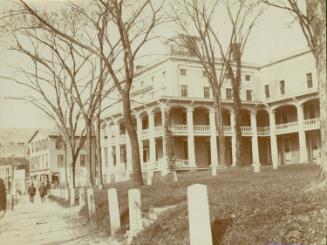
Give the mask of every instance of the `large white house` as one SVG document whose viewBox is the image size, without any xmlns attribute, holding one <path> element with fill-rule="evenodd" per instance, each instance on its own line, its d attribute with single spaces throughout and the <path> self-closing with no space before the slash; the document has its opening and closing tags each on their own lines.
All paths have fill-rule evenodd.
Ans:
<svg viewBox="0 0 327 245">
<path fill-rule="evenodd" d="M 314 58 L 308 50 L 264 65 L 257 65 L 243 62 L 241 88 L 242 110 L 241 130 L 242 130 L 243 160 L 246 165 L 272 165 L 275 169 L 279 165 L 297 163 L 317 162 L 320 148 L 320 130 L 318 88 Z M 138 69 L 132 90 L 133 99 L 132 104 L 133 113 L 136 123 L 143 169 L 159 169 L 168 168 L 165 158 L 166 152 L 163 134 L 162 120 L 165 110 L 169 111 L 170 117 L 169 126 L 173 137 L 176 160 L 176 166 L 182 168 L 205 168 L 213 165 L 220 166 L 217 148 L 218 144 L 212 96 L 204 70 L 199 61 L 194 57 L 176 52 L 172 51 L 166 57 L 149 66 Z M 132 170 L 131 155 L 131 148 L 128 137 L 125 131 L 121 103 L 116 103 L 110 110 L 110 115 L 106 115 L 103 119 L 102 145 L 104 176 L 119 172 L 124 174 L 126 170 Z M 232 125 L 234 118 L 232 103 L 232 88 L 230 80 L 226 78 L 221 90 L 224 111 L 223 116 L 226 147 L 225 157 L 227 166 L 233 166 L 235 157 L 233 157 L 235 136 Z M 221 65 L 217 61 L 217 71 Z"/>
<path fill-rule="evenodd" d="M 57 133 L 50 130 L 36 130 L 35 132 L 28 142 L 29 149 L 30 171 L 30 180 L 37 185 L 41 183 L 48 183 L 56 186 L 60 184 L 65 184 L 65 156 L 67 159 L 68 170 L 67 173 L 69 182 L 71 175 L 71 154 L 69 150 L 65 153 L 63 138 Z M 75 171 L 76 175 L 76 186 L 87 184 L 87 169 L 86 171 L 87 151 L 86 144 L 84 144 L 77 159 Z"/>
</svg>

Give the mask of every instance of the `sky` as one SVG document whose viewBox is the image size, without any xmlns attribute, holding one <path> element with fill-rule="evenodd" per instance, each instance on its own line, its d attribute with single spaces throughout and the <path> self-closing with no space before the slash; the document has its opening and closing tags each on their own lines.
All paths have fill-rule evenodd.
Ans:
<svg viewBox="0 0 327 245">
<path fill-rule="evenodd" d="M 245 55 L 244 60 L 259 64 L 265 64 L 269 62 L 307 49 L 306 42 L 297 23 L 291 24 L 292 18 L 285 12 L 277 9 L 269 8 L 264 13 L 259 20 L 249 40 Z M 32 105 L 22 101 L 17 100 L 13 100 L 7 97 L 19 97 L 29 94 L 28 90 L 22 88 L 16 84 L 5 79 L 0 78 L 0 128 L 52 128 L 54 125 L 41 111 Z M 17 56 L 13 51 L 7 51 L 9 44 L 4 34 L 0 38 L 0 76 L 8 76 L 14 78 L 21 79 L 21 74 L 17 71 L 17 67 L 28 67 L 30 61 Z M 147 46 L 147 54 L 154 54 L 158 53 L 158 46 L 154 43 Z M 56 0 L 29 0 L 36 4 L 42 4 L 45 6 L 54 6 L 50 3 Z M 0 10 L 1 12 L 9 5 L 11 0 L 0 0 Z M 159 34 L 163 35 L 171 33 L 171 28 L 162 27 Z M 65 0 L 59 0 L 60 3 Z"/>
</svg>

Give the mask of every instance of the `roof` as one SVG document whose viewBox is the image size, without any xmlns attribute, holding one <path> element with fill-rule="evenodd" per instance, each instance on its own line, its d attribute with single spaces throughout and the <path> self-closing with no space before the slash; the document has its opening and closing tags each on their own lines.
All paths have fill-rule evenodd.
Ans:
<svg viewBox="0 0 327 245">
<path fill-rule="evenodd" d="M 28 165 L 29 163 L 28 159 L 27 158 L 19 157 L 1 157 L 0 160 L 0 166 L 3 165 L 9 165 L 7 164 L 18 166 L 24 165 Z"/>
<path fill-rule="evenodd" d="M 6 142 L 21 143 L 25 143 L 28 141 L 35 131 L 35 129 L 31 129 L 15 128 L 0 128 L 0 138 L 3 138 Z"/>
</svg>

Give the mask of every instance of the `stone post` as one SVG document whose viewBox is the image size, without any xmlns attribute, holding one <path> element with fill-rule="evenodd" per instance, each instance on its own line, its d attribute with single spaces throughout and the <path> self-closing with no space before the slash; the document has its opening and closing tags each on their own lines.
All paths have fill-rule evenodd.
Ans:
<svg viewBox="0 0 327 245">
<path fill-rule="evenodd" d="M 190 245 L 212 245 L 212 238 L 210 222 L 209 211 L 208 199 L 207 192 L 207 188 L 205 185 L 195 184 L 187 187 L 187 193 L 188 213 L 189 227 Z"/>
<path fill-rule="evenodd" d="M 114 188 L 110 188 L 108 191 L 108 202 L 109 212 L 111 231 L 111 235 L 112 235 L 121 227 L 120 216 L 119 206 L 118 201 L 117 190 Z"/>
<path fill-rule="evenodd" d="M 84 188 L 80 188 L 79 191 L 79 207 L 82 208 L 85 206 L 85 192 Z"/>
<path fill-rule="evenodd" d="M 232 135 L 231 139 L 232 151 L 232 167 L 236 167 L 236 133 L 234 128 L 235 122 L 235 117 L 234 110 L 231 110 L 230 114 L 231 118 L 231 129 Z"/>
<path fill-rule="evenodd" d="M 89 218 L 92 223 L 92 219 L 95 214 L 96 210 L 95 212 L 95 206 L 94 193 L 92 188 L 88 188 L 87 191 L 88 208 Z"/>
<path fill-rule="evenodd" d="M 131 237 L 135 236 L 138 232 L 142 230 L 143 226 L 141 208 L 141 198 L 140 191 L 137 189 L 130 189 L 129 191 L 128 189 L 129 209 L 129 217 L 130 235 Z"/>
</svg>

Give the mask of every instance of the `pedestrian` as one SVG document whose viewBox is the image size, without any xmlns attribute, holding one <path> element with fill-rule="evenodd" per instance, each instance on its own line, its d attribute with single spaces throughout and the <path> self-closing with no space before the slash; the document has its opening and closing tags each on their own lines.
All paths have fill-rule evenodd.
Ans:
<svg viewBox="0 0 327 245">
<path fill-rule="evenodd" d="M 1 219 L 4 215 L 6 210 L 6 190 L 5 185 L 3 179 L 0 178 L 0 217 Z"/>
<path fill-rule="evenodd" d="M 47 189 L 44 183 L 43 182 L 39 188 L 39 192 L 41 199 L 42 202 L 46 201 L 45 200 L 45 196 L 47 193 Z"/>
<path fill-rule="evenodd" d="M 36 189 L 33 183 L 32 182 L 28 189 L 28 193 L 30 197 L 30 203 L 34 203 L 34 197 L 36 193 Z"/>
</svg>

